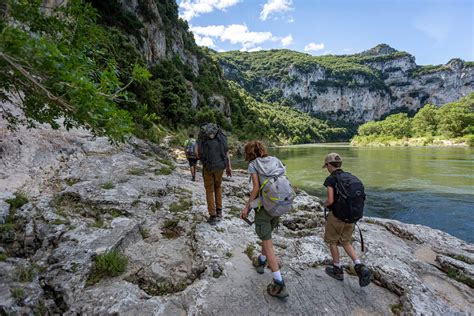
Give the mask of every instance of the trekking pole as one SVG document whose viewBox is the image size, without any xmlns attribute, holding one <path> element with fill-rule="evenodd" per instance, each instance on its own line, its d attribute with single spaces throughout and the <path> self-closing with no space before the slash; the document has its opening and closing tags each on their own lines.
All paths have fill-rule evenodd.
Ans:
<svg viewBox="0 0 474 316">
<path fill-rule="evenodd" d="M 354 225 L 356 225 L 359 231 L 361 242 L 361 250 L 363 253 L 365 249 L 364 245 L 364 242 L 361 230 L 357 223 Z"/>
</svg>

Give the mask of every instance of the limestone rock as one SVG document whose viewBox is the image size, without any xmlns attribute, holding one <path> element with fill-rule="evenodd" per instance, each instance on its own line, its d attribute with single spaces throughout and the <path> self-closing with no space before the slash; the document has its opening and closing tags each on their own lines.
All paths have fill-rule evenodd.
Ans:
<svg viewBox="0 0 474 316">
<path fill-rule="evenodd" d="M 282 217 L 280 226 L 272 238 L 290 296 L 285 302 L 275 299 L 266 294 L 266 286 L 272 280 L 269 269 L 262 275 L 256 274 L 248 256 L 259 253 L 260 247 L 254 229 L 238 218 L 248 194 L 248 175 L 242 171 L 235 172 L 232 178 L 224 181 L 224 218 L 215 226 L 208 226 L 206 200 L 200 172 L 196 182 L 191 182 L 186 162 L 178 160 L 170 176 L 155 174 L 166 155 L 160 148 L 136 139 L 117 147 L 111 147 L 101 140 L 79 131 L 68 134 L 61 130 L 40 129 L 35 131 L 22 130 L 5 138 L 7 143 L 19 138 L 29 144 L 35 144 L 30 152 L 40 158 L 22 183 L 21 188 L 29 197 L 30 203 L 18 210 L 15 219 L 16 225 L 10 240 L 0 240 L 0 246 L 8 256 L 0 265 L 0 313 L 31 314 L 35 312 L 57 314 L 181 314 L 197 315 L 220 314 L 339 314 L 389 314 L 396 312 L 411 314 L 470 314 L 474 309 L 472 283 L 474 246 L 440 231 L 423 226 L 376 218 L 364 218 L 360 223 L 367 250 L 360 257 L 374 273 L 374 280 L 367 288 L 360 288 L 348 257 L 341 256 L 346 271 L 343 283 L 328 277 L 324 271 L 325 264 L 331 263 L 329 252 L 323 240 L 324 217 L 319 199 L 299 190 L 293 212 Z M 109 250 L 118 250 L 128 258 L 127 270 L 119 276 L 101 278 L 94 285 L 87 281 L 93 272 L 95 257 Z M 16 172 L 24 172 L 31 163 L 28 159 L 13 160 L 18 150 L 3 156 L 11 165 L 9 178 L 0 180 L 0 186 L 8 187 Z M 54 144 L 75 150 L 63 153 L 63 162 L 49 153 Z M 356 248 L 359 253 L 359 235 L 354 234 Z"/>
</svg>

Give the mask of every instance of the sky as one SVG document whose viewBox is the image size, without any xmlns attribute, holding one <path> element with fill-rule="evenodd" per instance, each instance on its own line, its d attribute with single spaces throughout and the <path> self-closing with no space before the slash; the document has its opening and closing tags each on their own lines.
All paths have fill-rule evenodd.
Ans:
<svg viewBox="0 0 474 316">
<path fill-rule="evenodd" d="M 188 22 L 198 45 L 209 47 L 217 51 L 227 51 L 231 50 L 252 51 L 284 48 L 316 55 L 337 54 L 354 54 L 373 47 L 381 43 L 385 43 L 398 50 L 407 52 L 415 56 L 417 64 L 446 64 L 452 57 L 474 62 L 474 0 L 178 0 L 180 16 Z"/>
</svg>

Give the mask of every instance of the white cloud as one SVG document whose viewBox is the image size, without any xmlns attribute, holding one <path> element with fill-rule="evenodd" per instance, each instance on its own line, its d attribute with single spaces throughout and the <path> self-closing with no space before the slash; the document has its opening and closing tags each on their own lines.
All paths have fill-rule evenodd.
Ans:
<svg viewBox="0 0 474 316">
<path fill-rule="evenodd" d="M 262 49 L 262 47 L 255 47 L 247 50 L 248 52 L 252 52 L 261 51 Z M 246 51 L 243 49 L 241 49 L 241 51 Z"/>
<path fill-rule="evenodd" d="M 201 37 L 200 35 L 196 34 L 194 34 L 196 44 L 200 46 L 206 46 L 212 48 L 216 47 L 215 46 L 213 39 L 209 37 L 205 36 L 206 37 Z"/>
<path fill-rule="evenodd" d="M 204 13 L 208 13 L 212 12 L 217 9 L 223 11 L 230 7 L 235 5 L 241 1 L 239 0 L 182 0 L 179 5 L 181 10 L 180 17 L 188 21 L 195 17 L 200 15 Z"/>
<path fill-rule="evenodd" d="M 254 49 L 256 45 L 263 43 L 267 41 L 272 41 L 279 40 L 270 32 L 254 32 L 250 31 L 246 25 L 236 24 L 226 26 L 220 25 L 214 25 L 203 27 L 198 26 L 196 27 L 191 27 L 191 31 L 197 36 L 203 36 L 211 38 L 216 38 L 222 41 L 227 41 L 233 44 L 241 44 L 243 50 L 247 50 Z"/>
<path fill-rule="evenodd" d="M 281 43 L 284 47 L 288 46 L 293 43 L 293 38 L 291 34 L 289 34 L 289 35 L 281 39 Z"/>
<path fill-rule="evenodd" d="M 291 6 L 292 6 L 292 0 L 267 0 L 267 1 L 264 5 L 262 10 L 260 13 L 260 19 L 263 21 L 267 20 L 267 19 L 271 14 L 276 13 L 280 13 L 289 11 L 293 9 Z"/>
<path fill-rule="evenodd" d="M 310 43 L 304 47 L 304 51 L 306 52 L 313 51 L 318 51 L 323 50 L 325 46 L 324 43 L 321 43 L 317 44 L 312 42 Z"/>
</svg>

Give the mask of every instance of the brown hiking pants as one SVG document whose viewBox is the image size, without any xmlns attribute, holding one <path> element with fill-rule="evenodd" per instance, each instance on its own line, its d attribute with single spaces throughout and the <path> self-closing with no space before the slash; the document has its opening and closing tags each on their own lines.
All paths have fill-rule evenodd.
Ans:
<svg viewBox="0 0 474 316">
<path fill-rule="evenodd" d="M 206 194 L 206 198 L 208 209 L 209 215 L 216 215 L 216 208 L 222 209 L 222 187 L 221 187 L 224 170 L 220 171 L 211 172 L 203 168 L 203 177 Z"/>
</svg>

